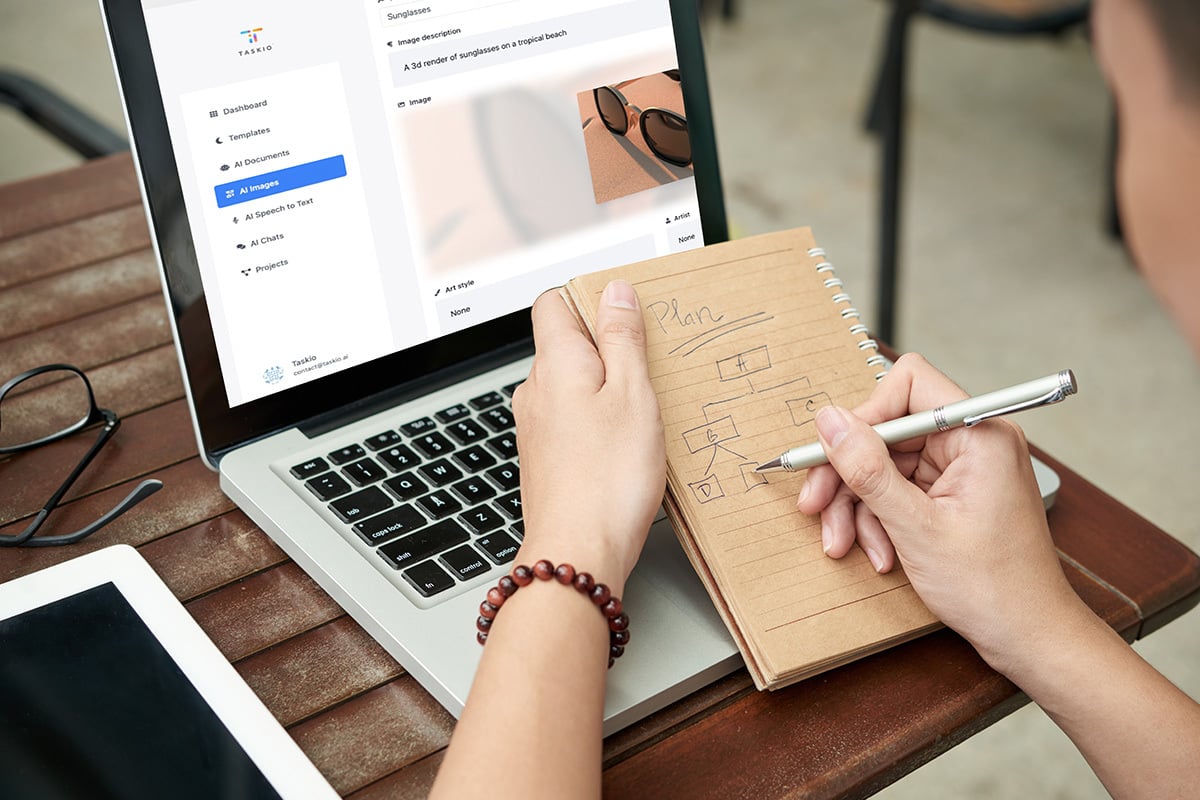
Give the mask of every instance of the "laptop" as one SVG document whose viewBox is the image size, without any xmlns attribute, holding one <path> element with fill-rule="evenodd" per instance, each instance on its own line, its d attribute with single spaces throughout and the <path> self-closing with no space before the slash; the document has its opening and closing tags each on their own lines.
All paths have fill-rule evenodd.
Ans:
<svg viewBox="0 0 1200 800">
<path fill-rule="evenodd" d="M 224 491 L 451 713 L 460 714 L 480 656 L 474 625 L 482 595 L 511 565 L 523 533 L 511 395 L 528 373 L 532 349 L 528 307 L 538 295 L 575 275 L 723 240 L 726 228 L 695 0 L 342 0 L 100 0 L 200 450 Z M 634 623 L 633 645 L 609 675 L 604 730 L 610 733 L 740 667 L 741 657 L 661 514 L 623 597 Z"/>
</svg>

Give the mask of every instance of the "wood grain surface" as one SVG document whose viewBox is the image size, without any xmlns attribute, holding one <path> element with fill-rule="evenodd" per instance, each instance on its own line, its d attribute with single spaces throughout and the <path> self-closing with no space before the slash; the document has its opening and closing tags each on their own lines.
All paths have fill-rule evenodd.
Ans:
<svg viewBox="0 0 1200 800">
<path fill-rule="evenodd" d="M 0 581 L 115 543 L 134 544 L 340 794 L 358 799 L 425 797 L 453 728 L 453 719 L 218 489 L 217 476 L 199 459 L 130 157 L 116 155 L 75 169 L 0 187 L 0 381 L 34 365 L 64 361 L 87 369 L 101 405 L 118 411 L 124 424 L 47 523 L 61 530 L 95 520 L 147 476 L 162 479 L 165 488 L 88 540 L 68 548 L 0 549 Z M 866 796 L 1019 707 L 1026 700 L 954 634 L 943 631 L 777 692 L 757 693 L 742 670 L 608 738 L 604 749 L 606 797 L 756 798 Z M 1193 553 L 1046 455 L 1064 482 L 1049 520 L 1069 578 L 1091 607 L 1129 640 L 1141 636 L 1191 608 L 1200 598 L 1200 562 Z M 18 456 L 0 458 L 0 535 L 19 533 L 92 441 L 83 434 Z M 15 397 L 14 414 L 30 414 L 62 400 L 62 387 L 47 385 Z"/>
</svg>

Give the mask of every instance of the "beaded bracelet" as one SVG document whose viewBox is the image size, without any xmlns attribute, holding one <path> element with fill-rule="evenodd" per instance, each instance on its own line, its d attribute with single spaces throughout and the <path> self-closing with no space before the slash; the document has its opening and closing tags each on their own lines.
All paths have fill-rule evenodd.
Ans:
<svg viewBox="0 0 1200 800">
<path fill-rule="evenodd" d="M 596 582 L 589 573 L 575 571 L 574 567 L 566 563 L 556 566 L 551 562 L 544 559 L 535 563 L 532 568 L 524 565 L 515 566 L 510 575 L 503 576 L 495 587 L 490 589 L 480 607 L 480 615 L 477 620 L 477 641 L 482 645 L 486 644 L 488 633 L 500 608 L 520 587 L 528 585 L 536 578 L 543 580 L 555 579 L 562 585 L 573 585 L 575 589 L 586 596 L 599 608 L 607 623 L 610 633 L 609 669 L 613 666 L 615 659 L 621 657 L 630 638 L 628 616 L 623 612 L 621 600 L 612 595 L 610 590 L 605 584 Z"/>
</svg>

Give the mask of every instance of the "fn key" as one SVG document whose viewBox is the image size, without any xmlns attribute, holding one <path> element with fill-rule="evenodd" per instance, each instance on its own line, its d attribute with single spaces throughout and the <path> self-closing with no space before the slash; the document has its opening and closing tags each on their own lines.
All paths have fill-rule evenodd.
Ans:
<svg viewBox="0 0 1200 800">
<path fill-rule="evenodd" d="M 424 596 L 428 597 L 450 588 L 455 584 L 454 579 L 433 561 L 426 561 L 403 572 L 403 577 L 419 592 Z"/>
</svg>

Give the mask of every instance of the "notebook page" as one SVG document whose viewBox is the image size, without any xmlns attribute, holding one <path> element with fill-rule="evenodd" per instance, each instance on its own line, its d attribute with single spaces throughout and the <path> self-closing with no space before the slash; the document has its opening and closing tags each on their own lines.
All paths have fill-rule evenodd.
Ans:
<svg viewBox="0 0 1200 800">
<path fill-rule="evenodd" d="M 841 313 L 849 302 L 832 302 L 839 289 L 824 286 L 825 274 L 817 272 L 811 232 L 805 229 L 741 240 L 577 278 L 569 288 L 590 329 L 600 292 L 610 279 L 623 276 L 637 287 L 647 326 L 650 373 L 659 398 L 666 438 L 669 493 L 687 531 L 681 532 L 711 574 L 709 591 L 736 628 L 745 657 L 761 670 L 760 687 L 802 676 L 927 629 L 934 622 L 899 570 L 880 577 L 857 547 L 840 561 L 823 554 L 818 519 L 801 515 L 794 506 L 804 473 L 754 473 L 754 467 L 793 446 L 816 440 L 815 412 L 826 405 L 856 406 L 874 389 L 876 369 L 865 362 L 874 351 L 864 351 Z"/>
</svg>

